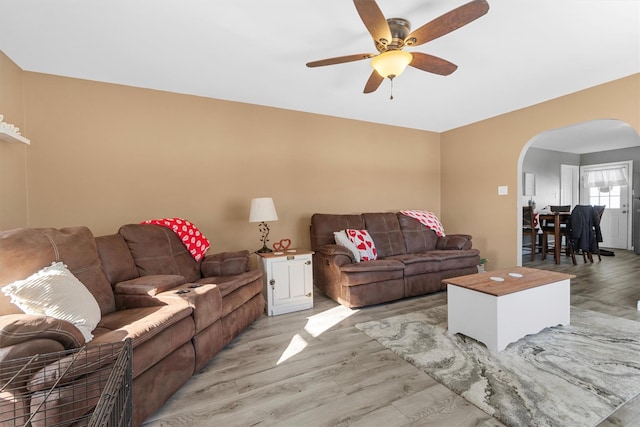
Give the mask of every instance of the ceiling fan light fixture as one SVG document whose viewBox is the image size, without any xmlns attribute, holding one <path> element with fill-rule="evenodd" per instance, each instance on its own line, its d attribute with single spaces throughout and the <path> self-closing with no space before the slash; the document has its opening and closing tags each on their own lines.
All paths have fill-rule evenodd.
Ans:
<svg viewBox="0 0 640 427">
<path fill-rule="evenodd" d="M 391 50 L 382 53 L 371 59 L 371 65 L 381 77 L 392 79 L 398 76 L 402 73 L 412 60 L 413 58 L 412 54 L 401 50 Z"/>
</svg>

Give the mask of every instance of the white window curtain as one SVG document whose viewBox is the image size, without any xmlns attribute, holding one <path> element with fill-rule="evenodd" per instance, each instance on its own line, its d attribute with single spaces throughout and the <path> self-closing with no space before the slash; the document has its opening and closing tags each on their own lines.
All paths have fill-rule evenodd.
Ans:
<svg viewBox="0 0 640 427">
<path fill-rule="evenodd" d="M 622 167 L 617 167 L 608 169 L 592 170 L 585 171 L 584 176 L 584 186 L 588 188 L 593 187 L 608 187 L 620 185 L 628 185 L 628 179 L 626 169 Z"/>
</svg>

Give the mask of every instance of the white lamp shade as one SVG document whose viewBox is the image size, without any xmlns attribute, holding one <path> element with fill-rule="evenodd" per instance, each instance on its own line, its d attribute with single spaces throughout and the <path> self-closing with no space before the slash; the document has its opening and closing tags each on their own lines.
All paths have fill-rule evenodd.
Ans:
<svg viewBox="0 0 640 427">
<path fill-rule="evenodd" d="M 391 50 L 382 53 L 374 57 L 371 61 L 371 65 L 378 73 L 378 74 L 384 78 L 393 78 L 399 76 L 404 71 L 408 64 L 412 61 L 413 57 L 410 53 L 399 50 Z"/>
<path fill-rule="evenodd" d="M 259 222 L 274 221 L 278 220 L 278 218 L 274 204 L 272 198 L 268 197 L 261 198 L 256 198 L 252 199 L 250 211 L 249 222 Z"/>
</svg>

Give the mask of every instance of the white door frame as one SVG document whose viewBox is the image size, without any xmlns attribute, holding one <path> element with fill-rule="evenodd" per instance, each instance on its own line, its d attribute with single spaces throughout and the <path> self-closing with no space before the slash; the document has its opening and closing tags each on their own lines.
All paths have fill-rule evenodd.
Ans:
<svg viewBox="0 0 640 427">
<path fill-rule="evenodd" d="M 561 164 L 560 183 L 560 205 L 569 205 L 574 206 L 578 204 L 580 199 L 579 192 L 580 185 L 579 176 L 579 166 L 575 165 Z"/>
<path fill-rule="evenodd" d="M 580 176 L 583 178 L 584 168 L 592 169 L 593 168 L 602 168 L 604 169 L 617 166 L 628 166 L 628 177 L 629 181 L 627 187 L 627 205 L 626 209 L 628 214 L 627 217 L 627 238 L 626 249 L 632 249 L 632 229 L 633 211 L 632 207 L 633 195 L 633 160 L 628 160 L 626 161 L 621 161 L 608 163 L 584 165 L 580 165 Z M 580 201 L 588 200 L 588 196 L 584 195 L 582 182 L 581 181 L 580 190 Z"/>
</svg>

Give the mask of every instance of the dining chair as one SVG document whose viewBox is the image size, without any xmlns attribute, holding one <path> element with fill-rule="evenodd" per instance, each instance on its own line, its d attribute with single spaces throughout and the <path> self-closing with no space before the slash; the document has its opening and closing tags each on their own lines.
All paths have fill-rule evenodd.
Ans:
<svg viewBox="0 0 640 427">
<path fill-rule="evenodd" d="M 555 231 L 555 225 L 553 221 L 546 221 L 542 224 L 540 224 L 540 228 L 542 231 L 542 242 L 543 246 L 548 244 L 549 239 L 548 238 L 549 236 L 553 236 Z M 549 207 L 550 212 L 571 212 L 571 205 L 554 205 Z M 565 239 L 565 233 L 562 232 L 567 228 L 567 222 L 560 222 L 560 232 L 562 236 L 563 242 Z M 547 252 L 550 248 L 547 246 Z"/>
<path fill-rule="evenodd" d="M 523 237 L 530 237 L 530 243 L 528 244 L 523 243 L 523 248 L 528 247 L 530 248 L 530 261 L 534 261 L 535 257 L 536 248 L 537 232 L 534 221 L 534 212 L 532 206 L 523 206 L 522 223 L 522 233 Z"/>
<path fill-rule="evenodd" d="M 574 266 L 576 263 L 576 257 L 572 242 L 570 238 L 570 231 L 571 215 L 561 215 L 555 217 L 553 221 L 545 221 L 545 224 L 541 224 L 540 228 L 542 229 L 542 259 L 546 259 L 548 251 L 555 254 L 555 250 L 562 252 L 563 247 L 566 256 L 570 256 Z M 558 213 L 564 213 L 571 212 L 571 206 L 551 206 L 551 212 Z M 557 243 L 555 240 L 555 221 L 559 221 L 560 231 L 560 239 Z M 553 245 L 549 248 L 549 235 L 554 237 Z"/>
<path fill-rule="evenodd" d="M 606 207 L 606 205 L 595 205 L 593 206 L 596 212 L 598 219 L 598 225 L 600 225 L 603 214 Z M 598 257 L 599 261 L 601 261 L 602 260 L 599 247 L 599 243 L 597 239 L 596 240 L 596 253 Z"/>
<path fill-rule="evenodd" d="M 578 205 L 572 210 L 571 217 L 571 222 L 569 235 L 572 242 L 572 246 L 583 255 L 584 263 L 588 260 L 593 263 L 593 258 L 592 254 L 595 253 L 599 256 L 599 261 L 601 261 L 599 250 L 599 244 L 602 240 L 602 235 L 600 225 L 600 219 L 604 209 L 600 206 L 597 207 L 589 205 Z"/>
</svg>

